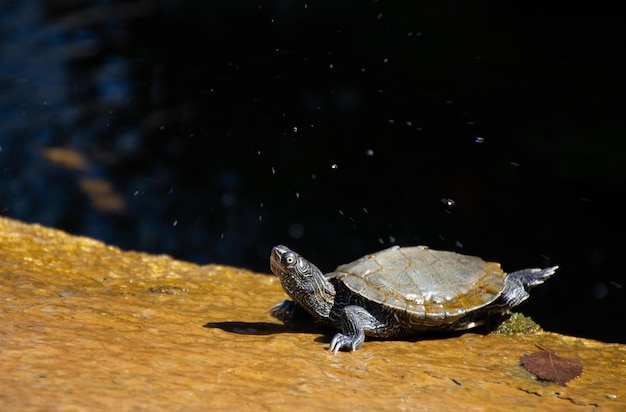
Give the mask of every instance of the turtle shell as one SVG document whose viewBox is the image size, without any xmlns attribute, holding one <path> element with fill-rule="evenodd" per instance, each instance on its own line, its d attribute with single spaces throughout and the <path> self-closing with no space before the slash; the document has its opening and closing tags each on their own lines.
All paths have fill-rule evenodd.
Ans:
<svg viewBox="0 0 626 412">
<path fill-rule="evenodd" d="M 436 325 L 454 322 L 469 312 L 483 307 L 491 303 L 500 296 L 505 284 L 505 274 L 498 263 L 486 262 L 477 257 L 464 255 L 453 252 L 432 250 L 425 246 L 409 247 L 401 248 L 396 246 L 364 257 L 353 262 L 339 266 L 334 272 L 327 274 L 327 278 L 335 278 L 343 283 L 350 291 L 366 300 L 380 304 L 384 307 L 405 313 L 414 319 L 420 319 L 424 325 Z"/>
</svg>

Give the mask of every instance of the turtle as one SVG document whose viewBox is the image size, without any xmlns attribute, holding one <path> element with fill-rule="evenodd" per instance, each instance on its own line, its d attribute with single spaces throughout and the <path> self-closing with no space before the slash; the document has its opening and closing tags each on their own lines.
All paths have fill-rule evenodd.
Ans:
<svg viewBox="0 0 626 412">
<path fill-rule="evenodd" d="M 506 312 L 529 297 L 528 291 L 553 275 L 559 266 L 525 269 L 506 274 L 498 263 L 485 261 L 480 258 L 449 251 L 434 250 L 426 246 L 401 247 L 394 246 L 339 266 L 332 272 L 324 274 L 312 263 L 286 246 L 279 245 L 272 248 L 269 267 L 280 280 L 283 289 L 292 299 L 281 302 L 270 308 L 271 315 L 285 322 L 292 320 L 295 313 L 302 308 L 317 321 L 340 330 L 331 340 L 329 350 L 335 354 L 340 350 L 354 351 L 361 347 L 366 337 L 391 338 L 414 336 L 425 332 L 462 331 L 484 324 L 490 319 L 503 317 Z"/>
</svg>

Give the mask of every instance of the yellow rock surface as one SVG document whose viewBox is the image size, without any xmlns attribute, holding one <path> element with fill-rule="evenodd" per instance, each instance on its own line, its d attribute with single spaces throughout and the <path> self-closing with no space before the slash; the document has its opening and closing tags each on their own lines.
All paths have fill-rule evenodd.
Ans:
<svg viewBox="0 0 626 412">
<path fill-rule="evenodd" d="M 338 410 L 475 411 L 613 411 L 626 410 L 626 346 L 548 333 L 512 337 L 468 333 L 459 337 L 423 340 L 367 341 L 361 350 L 334 355 L 328 351 L 329 331 L 315 326 L 284 326 L 268 314 L 268 307 L 286 298 L 276 277 L 218 265 L 199 266 L 159 256 L 123 251 L 88 238 L 71 236 L 60 231 L 0 217 L 0 411 L 58 410 L 63 411 L 115 410 L 120 411 Z M 578 358 L 584 362 L 584 373 L 565 387 L 536 380 L 518 364 L 521 354 L 537 351 L 536 344 L 551 349 L 560 356 Z"/>
</svg>

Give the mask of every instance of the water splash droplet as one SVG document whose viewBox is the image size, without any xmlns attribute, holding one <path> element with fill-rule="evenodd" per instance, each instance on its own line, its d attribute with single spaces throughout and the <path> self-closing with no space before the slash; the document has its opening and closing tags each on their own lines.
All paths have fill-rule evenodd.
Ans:
<svg viewBox="0 0 626 412">
<path fill-rule="evenodd" d="M 452 199 L 447 198 L 443 198 L 439 200 L 448 207 L 452 207 L 455 206 L 455 201 Z"/>
</svg>

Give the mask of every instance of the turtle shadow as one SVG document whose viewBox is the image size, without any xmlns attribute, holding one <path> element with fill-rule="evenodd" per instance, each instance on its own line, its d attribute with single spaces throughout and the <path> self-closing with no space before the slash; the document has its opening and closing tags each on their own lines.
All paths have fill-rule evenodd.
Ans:
<svg viewBox="0 0 626 412">
<path fill-rule="evenodd" d="M 209 322 L 203 325 L 202 328 L 213 329 L 220 329 L 229 333 L 249 335 L 271 335 L 285 333 L 293 333 L 322 334 L 314 339 L 316 342 L 329 344 L 334 335 L 340 331 L 325 325 L 313 323 L 289 322 L 284 323 L 229 321 L 224 322 Z M 402 341 L 413 342 L 446 339 L 459 337 L 467 333 L 472 333 L 486 335 L 492 331 L 492 327 L 485 327 L 485 325 L 467 330 L 441 331 L 426 331 L 412 335 L 388 338 L 382 338 L 367 336 L 365 341 Z"/>
<path fill-rule="evenodd" d="M 322 332 L 324 328 L 317 325 L 302 325 L 290 323 L 283 324 L 266 322 L 250 322 L 228 321 L 226 322 L 208 322 L 201 327 L 211 329 L 217 328 L 230 333 L 249 335 L 270 335 L 284 333 L 311 333 Z"/>
<path fill-rule="evenodd" d="M 317 322 L 309 315 L 300 311 L 292 319 L 284 320 L 283 323 L 230 321 L 220 322 L 208 322 L 201 327 L 211 329 L 217 328 L 229 333 L 249 335 L 271 335 L 285 333 L 296 333 L 319 334 L 314 340 L 319 343 L 329 344 L 336 333 L 341 331 Z M 405 336 L 386 338 L 367 336 L 365 341 L 397 341 L 414 342 L 456 338 L 468 333 L 487 335 L 495 330 L 508 315 L 503 315 L 497 319 L 473 328 L 460 330 L 428 330 Z"/>
</svg>

